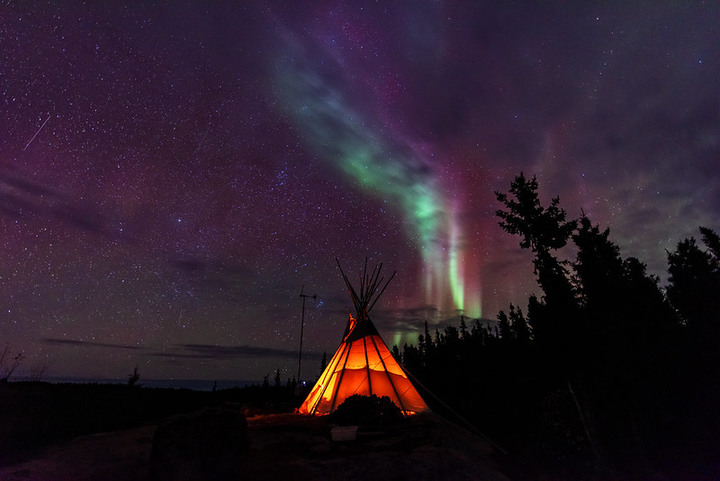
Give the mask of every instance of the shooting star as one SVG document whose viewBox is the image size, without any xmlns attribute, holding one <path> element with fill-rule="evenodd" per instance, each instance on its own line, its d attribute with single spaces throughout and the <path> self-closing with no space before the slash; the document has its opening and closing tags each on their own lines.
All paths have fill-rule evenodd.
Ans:
<svg viewBox="0 0 720 481">
<path fill-rule="evenodd" d="M 48 117 L 43 123 L 40 127 L 28 142 L 24 148 L 21 150 L 24 152 L 34 140 L 40 132 L 45 126 L 46 124 L 49 120 L 51 116 L 52 115 L 48 115 Z"/>
</svg>

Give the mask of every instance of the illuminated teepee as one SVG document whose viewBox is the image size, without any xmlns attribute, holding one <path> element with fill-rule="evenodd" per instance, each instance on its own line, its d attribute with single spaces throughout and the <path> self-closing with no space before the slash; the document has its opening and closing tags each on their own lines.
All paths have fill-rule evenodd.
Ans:
<svg viewBox="0 0 720 481">
<path fill-rule="evenodd" d="M 379 289 L 384 279 L 380 277 L 382 265 L 376 266 L 372 273 L 368 276 L 366 260 L 364 271 L 360 278 L 360 292 L 356 291 L 343 271 L 338 260 L 338 266 L 353 301 L 357 313 L 355 318 L 350 316 L 340 345 L 316 384 L 298 411 L 304 414 L 327 414 L 335 410 L 346 398 L 355 394 L 385 396 L 389 397 L 405 415 L 430 410 L 412 384 L 404 370 L 391 354 L 369 317 L 369 312 L 387 287 L 395 274 Z"/>
</svg>

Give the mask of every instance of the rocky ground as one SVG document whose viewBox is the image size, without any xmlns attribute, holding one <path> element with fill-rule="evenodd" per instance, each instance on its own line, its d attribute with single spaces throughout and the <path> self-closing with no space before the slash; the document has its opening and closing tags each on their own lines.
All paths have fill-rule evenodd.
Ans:
<svg viewBox="0 0 720 481">
<path fill-rule="evenodd" d="M 379 430 L 361 431 L 355 441 L 333 442 L 327 419 L 289 414 L 250 417 L 248 421 L 248 450 L 233 463 L 234 479 L 293 480 L 339 480 L 348 481 L 374 479 L 415 481 L 444 479 L 465 480 L 510 481 L 497 467 L 493 450 L 486 442 L 432 414 L 411 417 L 396 425 Z M 150 461 L 155 425 L 140 428 L 80 437 L 45 448 L 0 469 L 0 479 L 4 481 L 37 480 L 48 481 L 132 480 L 150 481 Z M 176 479 L 198 479 L 195 474 L 192 478 L 180 476 Z"/>
<path fill-rule="evenodd" d="M 97 480 L 120 481 L 130 480 L 145 481 L 149 480 L 149 459 L 155 426 L 147 426 L 139 428 L 79 437 L 66 441 L 29 453 L 23 453 L 23 461 L 0 468 L 0 480 L 5 481 L 93 481 Z"/>
</svg>

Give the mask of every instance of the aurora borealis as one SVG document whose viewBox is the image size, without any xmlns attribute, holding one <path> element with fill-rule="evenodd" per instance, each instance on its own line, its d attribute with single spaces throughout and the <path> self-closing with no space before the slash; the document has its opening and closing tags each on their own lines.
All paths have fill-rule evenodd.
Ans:
<svg viewBox="0 0 720 481">
<path fill-rule="evenodd" d="M 0 8 L 0 38 L 2 42 L 0 153 L 0 343 L 27 356 L 17 375 L 30 375 L 44 364 L 50 377 L 124 378 L 136 363 L 143 378 L 258 380 L 278 367 L 286 378 L 296 372 L 301 288 L 318 299 L 307 302 L 303 375 L 311 377 L 323 351 L 334 352 L 351 305 L 333 258 L 338 257 L 352 280 L 366 258 L 398 274 L 372 314 L 387 343 L 413 341 L 426 320 L 433 326 L 459 322 L 459 314 L 492 319 L 511 302 L 524 307 L 529 294 L 536 291 L 529 257 L 497 225 L 494 190 L 505 190 L 520 171 L 537 176 L 544 199 L 558 194 L 570 217 L 585 211 L 594 222 L 608 228 L 625 256 L 636 255 L 665 283 L 665 251 L 701 226 L 720 228 L 720 56 L 720 7 L 711 3 L 641 3 L 599 6 L 553 2 L 355 2 L 100 4 L 4 2 Z"/>
<path fill-rule="evenodd" d="M 449 288 L 454 308 L 476 318 L 480 316 L 479 302 L 471 310 L 465 307 L 463 281 L 459 268 L 460 242 L 455 211 L 449 208 L 432 165 L 421 150 L 415 150 L 411 144 L 397 140 L 405 138 L 402 133 L 371 130 L 375 119 L 369 119 L 357 108 L 353 108 L 347 98 L 348 94 L 330 80 L 333 75 L 319 73 L 306 54 L 294 53 L 280 68 L 280 88 L 290 106 L 289 110 L 297 120 L 298 128 L 318 154 L 335 164 L 364 190 L 396 207 L 409 227 L 406 233 L 423 260 L 425 275 L 425 297 L 433 304 L 445 309 L 444 300 Z M 334 62 L 335 75 L 343 75 L 343 59 L 332 59 L 333 51 L 327 52 L 328 63 Z M 316 56 L 318 49 L 311 49 Z M 298 42 L 292 41 L 291 48 Z"/>
</svg>

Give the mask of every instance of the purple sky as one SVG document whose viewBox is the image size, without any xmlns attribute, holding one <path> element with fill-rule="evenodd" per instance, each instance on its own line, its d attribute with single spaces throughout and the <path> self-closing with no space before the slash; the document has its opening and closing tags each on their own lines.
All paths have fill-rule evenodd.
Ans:
<svg viewBox="0 0 720 481">
<path fill-rule="evenodd" d="M 584 211 L 611 234 L 625 256 L 636 255 L 665 283 L 665 252 L 702 225 L 720 229 L 720 6 L 714 2 L 636 2 L 603 6 L 572 2 L 333 2 L 299 2 L 168 2 L 162 5 L 12 2 L 1 7 L 0 22 L 0 232 L 0 343 L 26 355 L 19 377 L 48 365 L 47 376 L 126 377 L 137 363 L 142 378 L 258 379 L 280 367 L 285 378 L 296 374 L 302 287 L 319 298 L 307 302 L 303 377 L 314 377 L 323 351 L 331 355 L 340 340 L 350 302 L 334 260 L 337 255 L 351 279 L 357 277 L 365 257 L 398 275 L 372 314 L 387 343 L 414 341 L 425 320 L 432 324 L 459 323 L 459 312 L 491 319 L 511 302 L 523 306 L 535 287 L 528 254 L 497 226 L 495 190 L 505 191 L 516 174 L 537 175 L 543 199 L 557 195 L 572 218 Z"/>
</svg>

